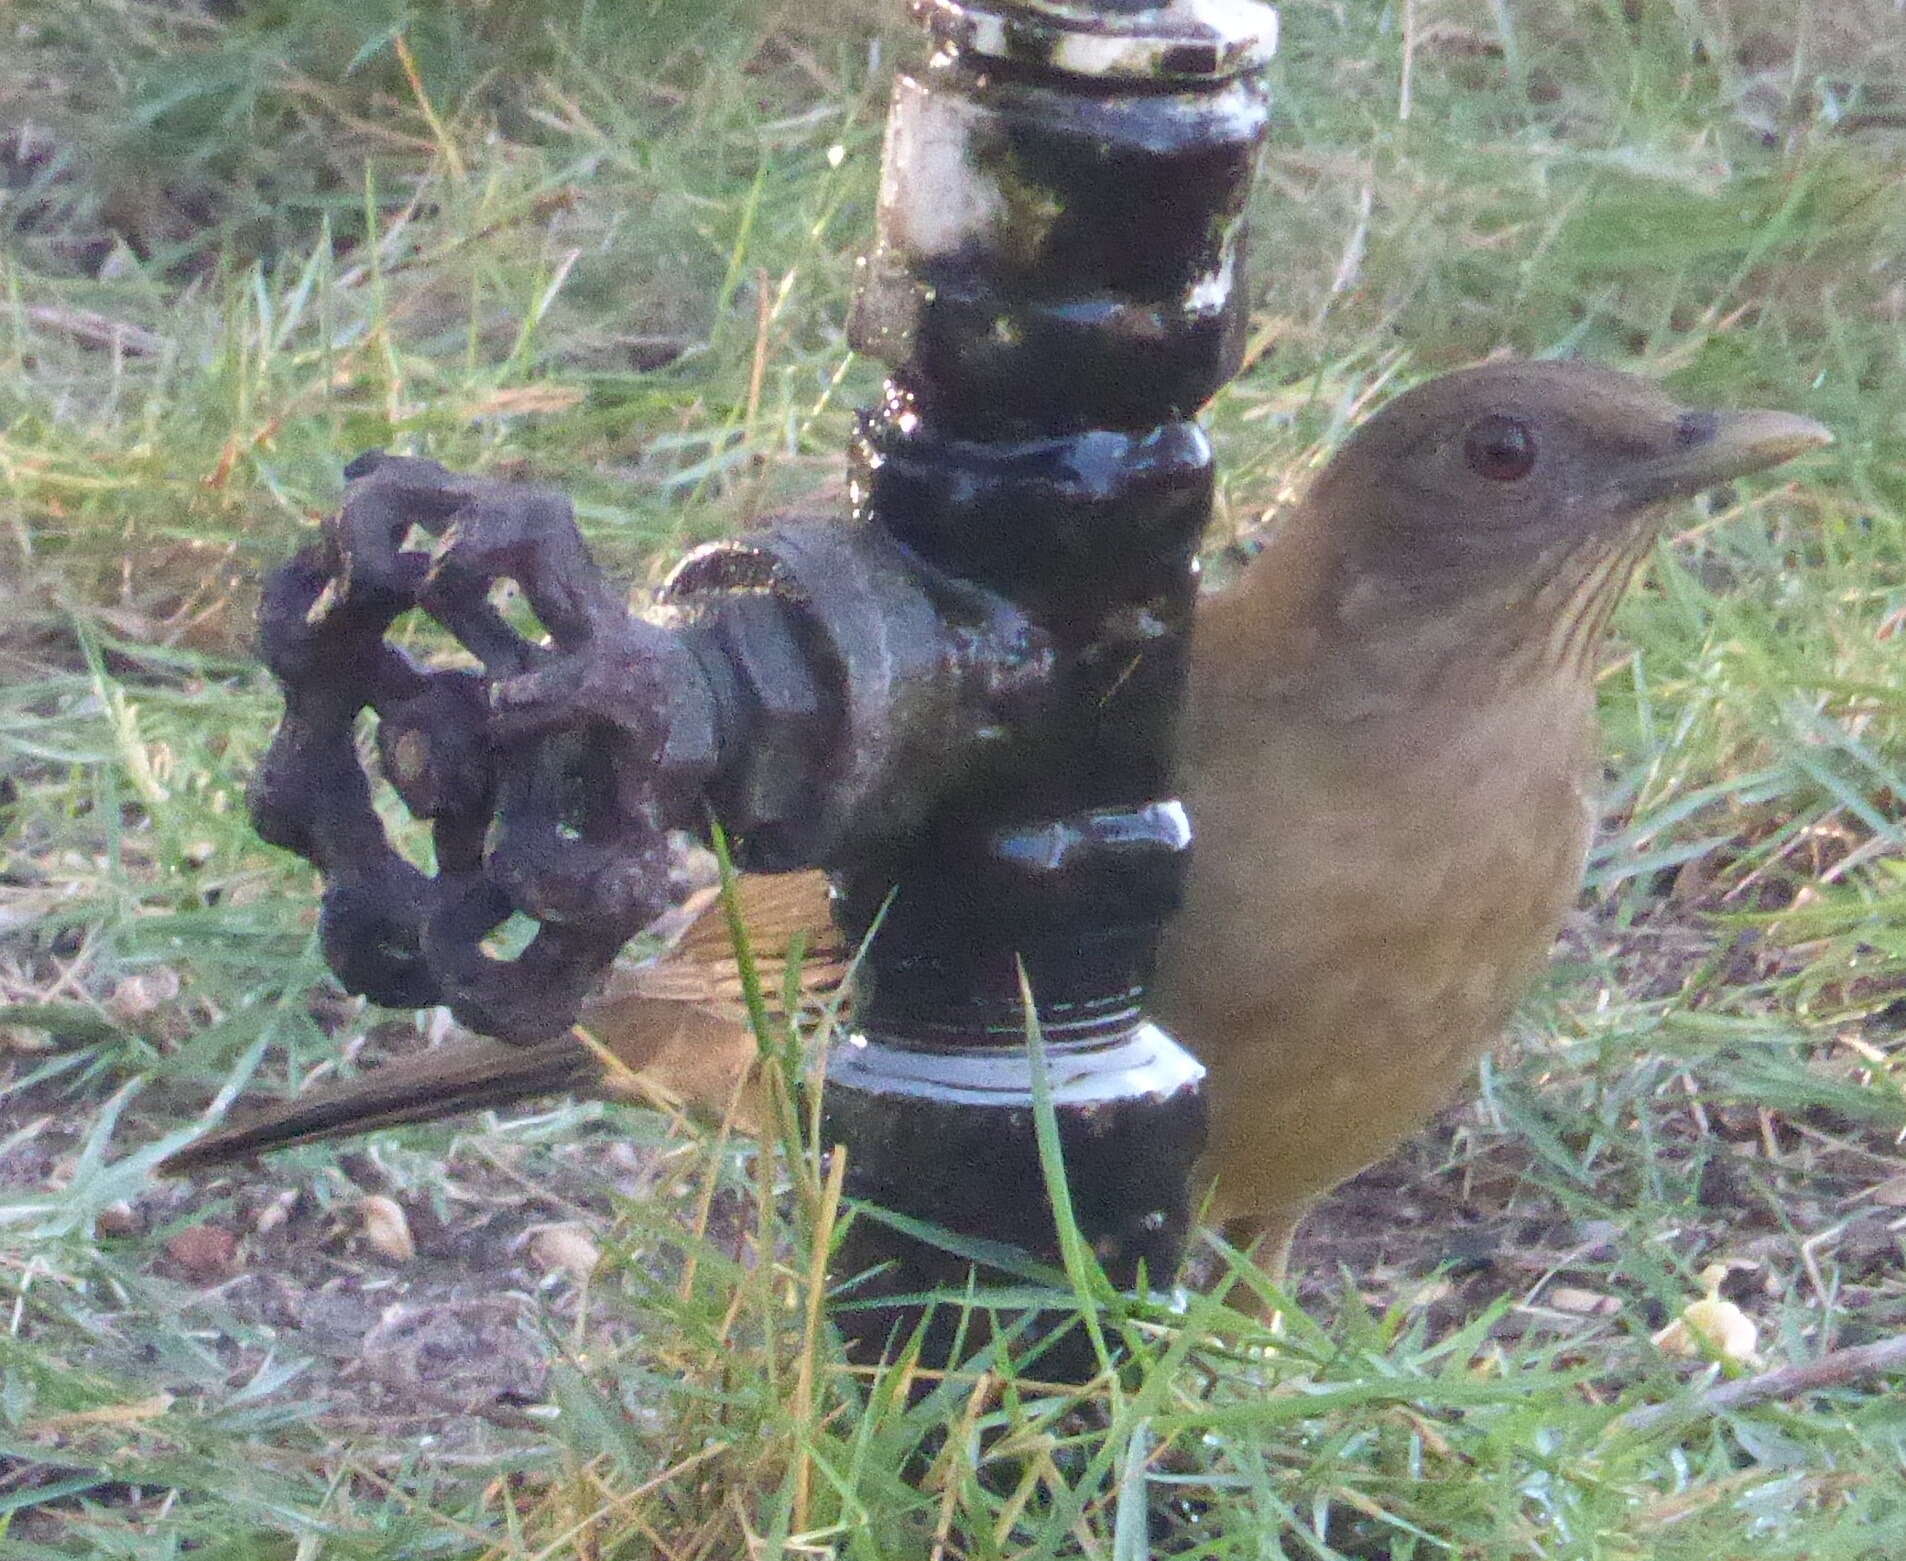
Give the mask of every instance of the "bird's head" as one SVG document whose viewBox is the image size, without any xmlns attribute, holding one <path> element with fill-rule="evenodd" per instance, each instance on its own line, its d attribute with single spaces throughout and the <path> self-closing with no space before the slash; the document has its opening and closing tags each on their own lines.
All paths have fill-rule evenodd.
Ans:
<svg viewBox="0 0 1906 1561">
<path fill-rule="evenodd" d="M 1518 660 L 1526 650 L 1579 665 L 1654 535 L 1655 523 L 1670 505 L 1726 481 L 1765 469 L 1831 441 L 1825 427 L 1784 411 L 1717 412 L 1685 408 L 1647 380 L 1579 362 L 1486 363 L 1426 382 L 1389 403 L 1353 435 L 1319 476 L 1305 505 L 1309 543 L 1330 559 L 1328 592 L 1340 632 L 1352 639 L 1379 632 L 1424 634 Z"/>
</svg>

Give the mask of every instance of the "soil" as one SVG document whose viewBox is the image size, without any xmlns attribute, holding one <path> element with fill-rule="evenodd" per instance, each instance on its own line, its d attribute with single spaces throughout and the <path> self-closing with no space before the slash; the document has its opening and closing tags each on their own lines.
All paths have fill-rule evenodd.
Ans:
<svg viewBox="0 0 1906 1561">
<path fill-rule="evenodd" d="M 158 1181 L 100 1218 L 98 1238 L 152 1282 L 146 1304 L 219 1360 L 227 1388 L 299 1360 L 303 1366 L 260 1400 L 293 1404 L 326 1433 L 473 1454 L 535 1427 L 553 1363 L 565 1353 L 615 1345 L 643 1326 L 641 1305 L 582 1304 L 564 1243 L 629 1241 L 628 1209 L 646 1209 L 637 1264 L 666 1286 L 680 1270 L 682 1234 L 695 1219 L 707 1156 L 635 1109 L 558 1105 L 499 1127 L 471 1118 L 434 1175 L 401 1135 L 385 1135 L 331 1157 L 309 1152 L 194 1183 Z M 1453 1107 L 1401 1152 L 1339 1188 L 1302 1228 L 1292 1262 L 1300 1301 L 1321 1320 L 1354 1298 L 1376 1311 L 1404 1305 L 1440 1334 L 1503 1302 L 1496 1338 L 1595 1331 L 1636 1303 L 1650 1329 L 1668 1319 L 1619 1269 L 1624 1233 L 1613 1220 L 1577 1216 L 1539 1179 L 1536 1149 L 1468 1101 Z M 1724 1292 L 1754 1313 L 1784 1286 L 1833 1270 L 1836 1342 L 1854 1343 L 1906 1320 L 1902 1164 L 1885 1134 L 1711 1106 L 1659 1125 L 1665 1160 L 1701 1155 L 1698 1199 L 1673 1235 L 1677 1254 L 1731 1265 Z M 26 1193 L 61 1186 L 93 1123 L 56 1080 L 7 1094 L 0 1107 L 0 1184 Z M 1651 926 L 1630 933 L 1620 963 L 1638 986 L 1711 963 L 1713 940 L 1686 926 Z M 717 1194 L 709 1233 L 731 1256 L 747 1260 L 751 1193 L 739 1184 Z M 136 1318 L 92 1364 L 140 1379 L 152 1375 Z M 197 1104 L 151 1098 L 118 1131 L 122 1141 L 171 1129 Z M 390 1050 L 425 1043 L 411 1025 L 377 1026 Z M 1564 943 L 1580 949 L 1597 931 L 1586 910 Z M 375 1228 L 382 1199 L 401 1212 L 399 1235 Z M 0 1066 L 0 1081 L 44 1059 L 18 1054 Z M 194 1383 L 157 1381 L 154 1390 L 193 1392 Z M 98 1106 L 113 1081 L 83 1091 Z"/>
</svg>

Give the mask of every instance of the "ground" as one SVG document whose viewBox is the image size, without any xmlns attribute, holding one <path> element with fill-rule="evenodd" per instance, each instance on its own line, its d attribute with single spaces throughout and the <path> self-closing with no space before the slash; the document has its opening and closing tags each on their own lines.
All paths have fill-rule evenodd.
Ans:
<svg viewBox="0 0 1906 1561">
<path fill-rule="evenodd" d="M 1882 1373 L 1721 1413 L 1699 1396 L 1715 1383 L 1906 1335 L 1906 909 L 1899 820 L 1906 789 L 1906 386 L 1901 13 L 1882 1 L 1285 7 L 1276 130 L 1255 209 L 1257 284 L 1245 371 L 1208 412 L 1222 470 L 1212 572 L 1286 504 L 1350 423 L 1401 384 L 1492 352 L 1581 353 L 1661 378 L 1688 401 L 1804 410 L 1835 429 L 1835 450 L 1688 513 L 1619 617 L 1600 680 L 1609 754 L 1604 832 L 1552 973 L 1465 1098 L 1401 1154 L 1338 1190 L 1301 1234 L 1282 1336 L 1203 1304 L 1103 1311 L 1136 1364 L 1074 1396 L 1002 1375 L 914 1391 L 848 1373 L 820 1320 L 825 1172 L 796 1150 L 764 1158 L 616 1107 L 566 1105 L 290 1154 L 232 1178 L 154 1183 L 149 1164 L 218 1098 L 288 1091 L 318 1068 L 367 1065 L 431 1037 L 338 995 L 312 951 L 310 875 L 250 835 L 241 801 L 276 708 L 247 647 L 256 580 L 337 500 L 342 459 L 381 446 L 563 486 L 606 566 L 641 583 L 684 547 L 840 480 L 840 449 L 879 380 L 842 340 L 854 256 L 870 233 L 883 96 L 911 40 L 898 6 L 349 0 L 342 4 L 25 0 L 0 57 L 0 1524 L 8 1556 L 1047 1556 L 1051 1554 L 1865 1561 L 1906 1553 L 1906 1425 Z M 1662 1339 L 1718 1264 L 1718 1293 L 1759 1326 L 1752 1351 L 1710 1362 Z M 1631 1419 L 1659 1404 L 1689 1411 L 1664 1432 Z"/>
</svg>

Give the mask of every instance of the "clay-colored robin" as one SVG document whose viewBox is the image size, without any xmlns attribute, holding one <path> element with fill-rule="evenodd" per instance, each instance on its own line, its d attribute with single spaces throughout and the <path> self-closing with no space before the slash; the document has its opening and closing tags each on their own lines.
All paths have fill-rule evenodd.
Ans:
<svg viewBox="0 0 1906 1561">
<path fill-rule="evenodd" d="M 1538 972 L 1578 885 L 1594 814 L 1593 660 L 1604 627 L 1672 503 L 1828 442 L 1822 426 L 1785 412 L 1694 412 L 1635 377 L 1575 363 L 1495 362 L 1431 380 L 1389 403 L 1348 441 L 1235 585 L 1204 600 L 1197 619 L 1179 783 L 1198 832 L 1185 907 L 1168 934 L 1153 1004 L 1159 1016 L 1208 1066 L 1213 1123 L 1206 1165 L 1223 1231 L 1281 1274 L 1292 1230 L 1315 1198 L 1393 1148 L 1454 1093 Z M 492 1043 L 449 1044 L 214 1130 L 163 1165 L 189 1172 L 279 1146 L 559 1092 L 629 1094 L 629 1081 L 578 1039 L 523 1049 Z M 583 1025 L 645 1088 L 720 1110 L 733 1099 L 757 1051 L 744 1026 L 725 919 L 705 913 L 662 960 L 621 971 Z M 838 981 L 841 957 L 820 875 L 743 879 L 741 904 L 755 950 L 775 954 L 804 934 L 810 986 Z"/>
</svg>

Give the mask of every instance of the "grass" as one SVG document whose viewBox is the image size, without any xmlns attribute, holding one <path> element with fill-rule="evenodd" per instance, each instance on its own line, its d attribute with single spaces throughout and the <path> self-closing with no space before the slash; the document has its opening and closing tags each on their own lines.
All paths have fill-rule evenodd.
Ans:
<svg viewBox="0 0 1906 1561">
<path fill-rule="evenodd" d="M 1881 1558 L 1906 1552 L 1906 1417 L 1881 1379 L 1641 1433 L 1622 1418 L 1712 1375 L 1651 1342 L 1718 1260 L 1771 1365 L 1902 1332 L 1906 795 L 1906 303 L 1900 12 L 1879 0 L 1284 7 L 1278 130 L 1259 193 L 1251 365 L 1209 413 L 1224 471 L 1216 543 L 1246 534 L 1300 484 L 1362 406 L 1413 378 L 1493 350 L 1577 351 L 1659 376 L 1690 399 L 1802 409 L 1840 436 L 1806 467 L 1693 512 L 1624 609 L 1603 676 L 1608 825 L 1556 971 L 1464 1109 L 1332 1202 L 1299 1250 L 1302 1306 L 1278 1350 L 1215 1303 L 1097 1313 L 1134 1362 L 1079 1393 L 1047 1388 L 1002 1362 L 985 1389 L 846 1374 L 823 1323 L 815 1259 L 834 1217 L 820 1169 L 795 1146 L 767 1158 L 594 1105 L 394 1135 L 367 1151 L 294 1150 L 264 1179 L 154 1187 L 146 1172 L 214 1094 L 292 1086 L 343 1046 L 369 1056 L 412 1030 L 329 993 L 313 945 L 309 875 L 250 837 L 241 802 L 274 708 L 246 647 L 253 583 L 339 495 L 341 460 L 377 444 L 562 484 L 606 564 L 641 581 L 679 550 L 835 478 L 851 417 L 878 379 L 843 343 L 852 254 L 868 240 L 885 87 L 908 35 L 891 8 L 741 4 L 20 0 L 0 65 L 0 852 L 0 1316 L 0 1547 L 10 1556 L 420 1557 L 1049 1556 L 1616 1558 Z M 585 1225 L 605 1261 L 586 1287 L 537 1264 L 534 1234 Z M 422 1255 L 392 1261 L 361 1237 L 363 1196 L 396 1198 Z"/>
</svg>

